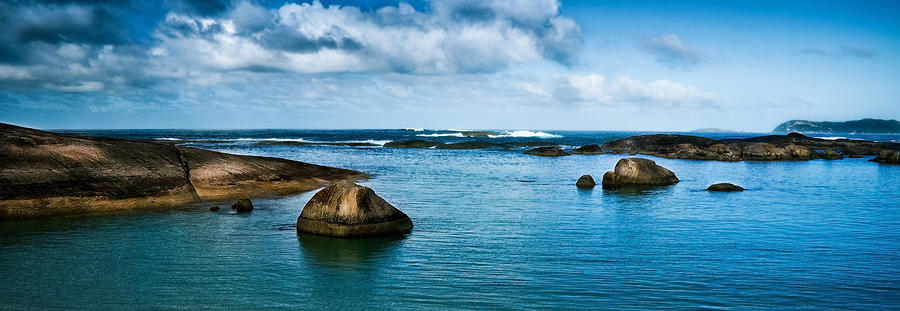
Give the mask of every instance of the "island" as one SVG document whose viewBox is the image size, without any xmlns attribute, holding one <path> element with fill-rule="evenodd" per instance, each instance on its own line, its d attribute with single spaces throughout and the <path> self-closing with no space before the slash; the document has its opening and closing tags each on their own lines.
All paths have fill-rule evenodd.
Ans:
<svg viewBox="0 0 900 311">
<path fill-rule="evenodd" d="M 819 121 L 795 120 L 788 121 L 781 124 L 776 127 L 772 132 L 789 132 L 812 133 L 871 133 L 875 134 L 890 133 L 900 133 L 900 121 L 894 120 L 889 120 L 866 118 L 865 119 L 841 122 Z"/>
<path fill-rule="evenodd" d="M 127 209 L 174 206 L 200 202 L 232 200 L 236 198 L 291 194 L 313 190 L 341 180 L 357 180 L 369 177 L 366 173 L 276 158 L 228 154 L 155 142 L 84 136 L 49 132 L 0 123 L 0 219 L 19 218 L 75 213 L 100 212 Z"/>
</svg>

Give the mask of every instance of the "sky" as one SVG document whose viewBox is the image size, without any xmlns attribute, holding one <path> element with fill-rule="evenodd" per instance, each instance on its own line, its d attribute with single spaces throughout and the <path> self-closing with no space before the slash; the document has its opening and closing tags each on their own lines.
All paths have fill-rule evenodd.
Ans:
<svg viewBox="0 0 900 311">
<path fill-rule="evenodd" d="M 686 131 L 703 128 L 767 132 L 783 121 L 795 119 L 840 121 L 864 118 L 900 119 L 900 1 L 577 1 L 537 0 L 355 1 L 143 0 L 0 0 L 0 122 L 50 129 L 161 128 L 214 129 L 245 128 L 428 128 Z"/>
</svg>

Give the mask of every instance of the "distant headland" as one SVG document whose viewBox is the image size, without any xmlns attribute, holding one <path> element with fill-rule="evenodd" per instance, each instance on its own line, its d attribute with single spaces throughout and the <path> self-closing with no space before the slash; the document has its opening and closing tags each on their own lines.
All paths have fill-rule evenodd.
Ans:
<svg viewBox="0 0 900 311">
<path fill-rule="evenodd" d="M 788 121 L 781 124 L 776 127 L 772 132 L 790 132 L 813 133 L 900 133 L 900 121 L 894 120 L 889 120 L 866 118 L 865 119 L 841 122 L 821 121 L 795 120 Z"/>
</svg>

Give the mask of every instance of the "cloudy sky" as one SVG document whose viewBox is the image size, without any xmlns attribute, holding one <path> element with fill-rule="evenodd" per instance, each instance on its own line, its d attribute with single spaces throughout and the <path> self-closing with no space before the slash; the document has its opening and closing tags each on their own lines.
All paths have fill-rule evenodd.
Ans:
<svg viewBox="0 0 900 311">
<path fill-rule="evenodd" d="M 0 121 L 42 128 L 451 128 L 639 130 L 687 130 L 711 127 L 745 131 L 767 131 L 788 119 L 845 120 L 865 117 L 900 118 L 900 4 L 892 1 L 570 1 L 545 0 L 323 1 L 302 2 L 233 0 L 208 1 L 50 0 L 1 0 L 0 15 Z"/>
</svg>

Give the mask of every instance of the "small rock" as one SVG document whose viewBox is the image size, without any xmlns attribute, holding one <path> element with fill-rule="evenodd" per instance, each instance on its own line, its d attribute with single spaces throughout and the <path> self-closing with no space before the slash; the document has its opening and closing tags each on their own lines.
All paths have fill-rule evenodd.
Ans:
<svg viewBox="0 0 900 311">
<path fill-rule="evenodd" d="M 585 145 L 575 149 L 571 152 L 574 154 L 591 155 L 595 155 L 602 154 L 603 152 L 600 145 L 595 144 L 591 144 L 589 145 Z"/>
<path fill-rule="evenodd" d="M 525 150 L 525 154 L 541 156 L 553 156 L 551 157 L 560 156 L 567 156 L 571 154 L 565 151 L 564 151 L 559 147 L 540 147 L 526 151 Z"/>
<path fill-rule="evenodd" d="M 232 205 L 232 209 L 236 210 L 239 213 L 243 213 L 252 211 L 254 208 L 251 201 L 247 198 L 243 198 L 238 200 Z"/>
<path fill-rule="evenodd" d="M 739 186 L 729 183 L 718 183 L 710 186 L 705 190 L 719 192 L 733 192 L 744 191 L 745 189 Z"/>
<path fill-rule="evenodd" d="M 592 176 L 588 175 L 583 175 L 577 180 L 576 185 L 578 188 L 583 189 L 590 189 L 594 188 L 596 184 Z"/>
<path fill-rule="evenodd" d="M 212 205 L 209 209 L 209 210 L 214 212 L 219 210 L 221 208 L 217 205 Z"/>
</svg>

